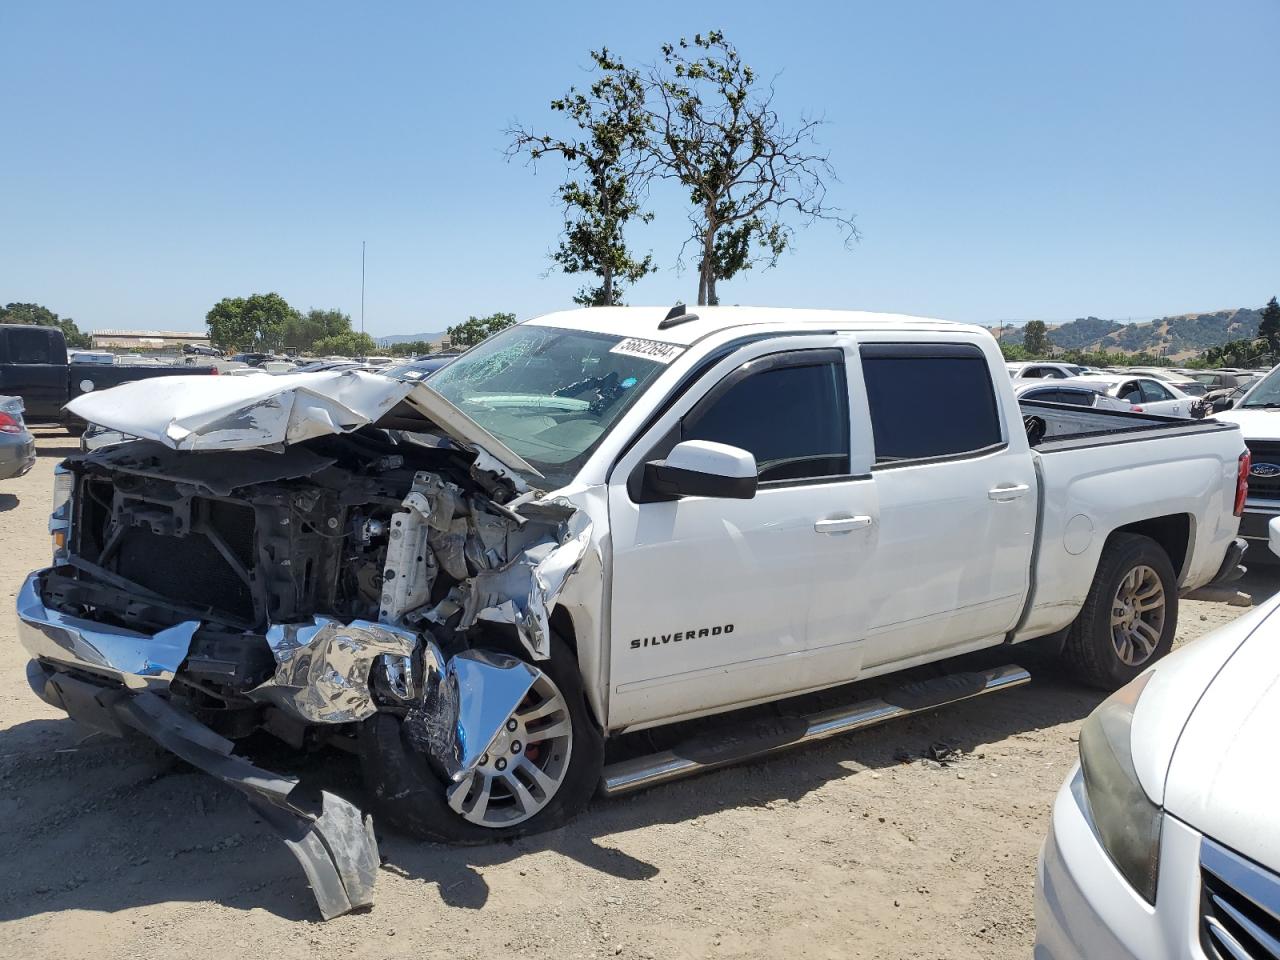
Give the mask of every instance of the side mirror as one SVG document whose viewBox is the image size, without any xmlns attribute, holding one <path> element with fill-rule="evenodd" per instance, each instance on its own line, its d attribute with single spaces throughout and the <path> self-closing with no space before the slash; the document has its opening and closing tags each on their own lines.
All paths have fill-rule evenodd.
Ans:
<svg viewBox="0 0 1280 960">
<path fill-rule="evenodd" d="M 689 496 L 741 499 L 753 499 L 757 489 L 757 467 L 754 456 L 750 452 L 728 445 L 709 441 L 691 440 L 678 443 L 665 459 L 646 462 L 644 469 L 643 492 L 647 501 L 667 501 Z"/>
<path fill-rule="evenodd" d="M 1269 546 L 1274 555 L 1280 556 L 1280 517 L 1276 517 L 1270 521 L 1268 526 L 1269 536 Z"/>
</svg>

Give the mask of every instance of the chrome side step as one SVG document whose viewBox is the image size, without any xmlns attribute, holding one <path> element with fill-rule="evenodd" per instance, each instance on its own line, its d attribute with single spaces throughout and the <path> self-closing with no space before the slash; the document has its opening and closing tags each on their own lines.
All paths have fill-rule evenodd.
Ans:
<svg viewBox="0 0 1280 960">
<path fill-rule="evenodd" d="M 1030 673 L 1015 664 L 987 670 L 954 674 L 908 684 L 877 698 L 809 715 L 774 718 L 744 725 L 730 734 L 690 739 L 674 749 L 611 764 L 603 770 L 600 793 L 612 797 L 850 732 L 908 715 L 948 705 L 998 690 L 1020 686 L 1030 681 Z"/>
</svg>

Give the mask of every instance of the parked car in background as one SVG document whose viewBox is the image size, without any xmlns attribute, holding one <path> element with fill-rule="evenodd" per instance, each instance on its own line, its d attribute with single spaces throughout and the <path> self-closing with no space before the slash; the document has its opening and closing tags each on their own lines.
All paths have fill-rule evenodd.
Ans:
<svg viewBox="0 0 1280 960">
<path fill-rule="evenodd" d="M 100 351 L 68 349 L 67 353 L 69 362 L 89 364 L 90 363 L 96 364 L 111 365 L 116 362 L 116 356 L 108 351 Z"/>
<path fill-rule="evenodd" d="M 1215 960 L 1271 960 L 1280 955 L 1280 829 L 1277 812 L 1280 778 L 1273 760 L 1276 731 L 1280 729 L 1280 605 L 1279 594 L 1246 615 L 1177 651 L 1116 692 L 1089 716 L 1079 733 L 1079 762 L 1058 793 L 1036 877 L 1036 960 L 1168 960 L 1205 957 Z M 1280 520 L 1272 520 L 1267 532 L 1272 551 L 1280 550 Z"/>
<path fill-rule="evenodd" d="M 380 369 L 378 372 L 390 377 L 407 381 L 419 381 L 425 379 L 432 373 L 448 365 L 460 355 L 460 353 L 440 353 L 411 361 L 395 366 Z"/>
<path fill-rule="evenodd" d="M 1248 392 L 1263 377 L 1250 374 L 1241 374 L 1236 376 L 1237 383 L 1235 387 L 1212 390 L 1205 395 L 1205 401 L 1210 404 L 1212 412 L 1217 413 L 1232 408 L 1238 404 Z"/>
<path fill-rule="evenodd" d="M 1241 522 L 1241 534 L 1253 544 L 1254 553 L 1262 555 L 1270 541 L 1269 526 L 1271 519 L 1280 515 L 1280 366 L 1251 385 L 1245 393 L 1231 408 L 1214 415 L 1217 420 L 1238 424 L 1253 458 L 1248 481 L 1248 494 Z"/>
<path fill-rule="evenodd" d="M 1107 394 L 1107 383 L 1076 378 L 1072 378 L 1068 383 L 1048 383 L 1038 379 L 1013 381 L 1014 392 L 1019 400 L 1060 403 L 1101 409 L 1130 412 L 1133 404 Z"/>
<path fill-rule="evenodd" d="M 1163 383 L 1174 385 L 1182 394 L 1195 397 L 1203 397 L 1207 392 L 1207 386 L 1184 373 L 1178 372 L 1172 368 L 1154 367 L 1131 367 L 1121 372 L 1157 379 Z"/>
<path fill-rule="evenodd" d="M 255 366 L 266 360 L 272 359 L 273 355 L 268 353 L 254 352 L 241 352 L 232 355 L 228 359 L 250 365 Z"/>
<path fill-rule="evenodd" d="M 194 356 L 204 356 L 216 358 L 220 358 L 224 357 L 224 351 L 210 346 L 191 344 L 185 344 L 182 348 L 183 354 Z"/>
<path fill-rule="evenodd" d="M 1108 395 L 1130 404 L 1135 411 L 1180 418 L 1200 418 L 1206 415 L 1210 408 L 1201 399 L 1186 395 L 1173 383 L 1142 375 L 1121 374 L 1080 378 L 1103 387 Z"/>
<path fill-rule="evenodd" d="M 1080 375 L 1084 368 L 1078 365 L 1063 363 L 1035 361 L 1036 362 L 1006 363 L 1011 379 L 1059 379 L 1068 378 Z"/>
<path fill-rule="evenodd" d="M 322 372 L 331 370 L 350 369 L 364 369 L 363 364 L 355 360 L 314 360 L 300 364 L 291 372 L 303 373 Z"/>
<path fill-rule="evenodd" d="M 82 363 L 69 359 L 63 332 L 55 327 L 24 325 L 0 325 L 0 394 L 18 396 L 23 400 L 25 416 L 29 422 L 74 422 L 64 413 L 63 406 L 79 395 L 137 380 L 179 375 L 217 374 L 216 367 L 208 367 Z"/>
<path fill-rule="evenodd" d="M 1223 371 L 1200 371 L 1187 374 L 1193 379 L 1205 385 L 1209 391 L 1216 391 L 1226 389 L 1233 389 L 1239 385 L 1241 378 L 1247 375 Z"/>
<path fill-rule="evenodd" d="M 34 439 L 26 427 L 23 415 L 23 400 L 18 396 L 0 396 L 0 480 L 12 479 L 28 472 L 36 463 L 36 449 Z"/>
</svg>

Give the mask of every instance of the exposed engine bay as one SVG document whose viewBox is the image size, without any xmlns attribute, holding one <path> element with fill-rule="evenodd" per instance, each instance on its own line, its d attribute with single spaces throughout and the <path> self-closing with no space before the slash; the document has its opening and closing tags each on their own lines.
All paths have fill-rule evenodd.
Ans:
<svg viewBox="0 0 1280 960">
<path fill-rule="evenodd" d="M 378 710 L 409 711 L 424 695 L 423 640 L 435 644 L 444 659 L 468 649 L 479 630 L 504 632 L 535 660 L 549 656 L 549 605 L 586 548 L 587 522 L 566 502 L 538 500 L 522 481 L 445 437 L 368 427 L 355 433 L 315 438 L 274 453 L 261 450 L 187 453 L 145 440 L 109 447 L 67 462 L 75 481 L 69 539 L 62 562 L 47 573 L 41 597 L 52 608 L 107 625 L 154 633 L 197 622 L 185 660 L 176 671 L 170 691 L 227 736 L 256 725 L 256 718 L 233 715 L 268 704 L 284 712 L 273 728 L 359 721 Z M 306 649 L 305 671 L 299 669 L 299 646 Z"/>
</svg>

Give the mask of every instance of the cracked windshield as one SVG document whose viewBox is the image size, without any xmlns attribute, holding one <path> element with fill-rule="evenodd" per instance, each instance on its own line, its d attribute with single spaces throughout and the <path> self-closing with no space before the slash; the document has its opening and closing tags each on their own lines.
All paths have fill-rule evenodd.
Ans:
<svg viewBox="0 0 1280 960">
<path fill-rule="evenodd" d="M 431 386 L 555 482 L 568 482 L 609 428 L 661 372 L 665 364 L 636 354 L 650 352 L 668 363 L 679 349 L 652 341 L 549 327 L 520 325 L 504 331 L 471 350 L 429 380 Z"/>
</svg>

